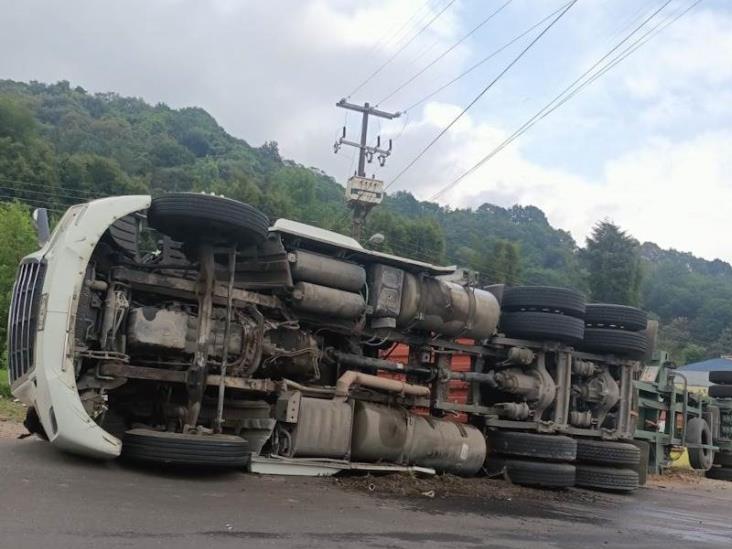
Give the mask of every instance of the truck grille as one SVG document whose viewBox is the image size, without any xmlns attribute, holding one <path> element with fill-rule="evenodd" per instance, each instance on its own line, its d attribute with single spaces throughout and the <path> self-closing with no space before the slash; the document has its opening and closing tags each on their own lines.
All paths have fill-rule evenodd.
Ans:
<svg viewBox="0 0 732 549">
<path fill-rule="evenodd" d="M 34 347 L 43 283 L 46 267 L 45 263 L 35 260 L 27 260 L 20 265 L 13 289 L 8 322 L 8 361 L 10 381 L 13 383 L 32 369 L 34 365 Z"/>
</svg>

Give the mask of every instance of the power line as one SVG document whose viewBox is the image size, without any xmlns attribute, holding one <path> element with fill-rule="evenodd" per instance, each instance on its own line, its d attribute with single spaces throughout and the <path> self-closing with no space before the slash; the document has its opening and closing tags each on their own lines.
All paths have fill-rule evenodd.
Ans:
<svg viewBox="0 0 732 549">
<path fill-rule="evenodd" d="M 437 63 L 486 24 L 495 16 L 510 4 L 514 0 L 508 0 L 491 13 L 470 31 L 449 47 L 440 54 L 428 64 L 401 84 L 394 90 L 377 103 L 378 105 L 388 100 L 412 82 Z"/>
<path fill-rule="evenodd" d="M 481 91 L 446 127 L 441 130 L 438 134 L 427 146 L 422 149 L 412 161 L 393 178 L 391 182 L 384 187 L 384 191 L 392 185 L 418 161 L 449 129 L 496 83 L 542 38 L 571 8 L 578 0 L 573 0 L 539 34 L 487 85 Z"/>
<path fill-rule="evenodd" d="M 454 4 L 455 0 L 450 0 L 442 9 L 429 20 L 429 22 L 425 25 L 415 34 L 408 40 L 393 54 L 381 65 L 353 90 L 348 94 L 347 99 L 360 90 L 387 66 L 419 36 L 433 24 L 448 8 Z"/>
<path fill-rule="evenodd" d="M 4 186 L 0 186 L 0 190 L 10 191 L 14 192 L 18 194 L 26 194 L 24 193 L 39 195 L 43 197 L 49 197 L 49 193 L 41 191 L 25 189 L 21 188 Z M 56 194 L 52 195 L 52 198 L 56 198 L 73 201 L 78 203 L 79 199 L 78 197 L 70 197 L 66 195 L 60 194 Z"/>
<path fill-rule="evenodd" d="M 397 25 L 392 26 L 390 30 L 388 30 L 377 39 L 369 50 L 369 54 L 376 52 L 380 47 L 384 47 L 398 37 L 402 32 L 405 29 L 409 26 L 413 19 L 430 4 L 432 0 L 426 0 L 420 7 L 413 12 L 409 18 L 402 23 L 396 31 L 392 32 L 396 27 Z M 386 38 L 388 34 L 390 38 Z"/>
<path fill-rule="evenodd" d="M 28 204 L 30 206 L 37 208 L 44 208 L 52 212 L 62 214 L 64 213 L 64 210 L 49 208 L 45 202 L 39 201 L 31 199 L 21 198 L 14 196 L 6 195 L 0 192 L 0 201 L 8 203 L 16 202 L 20 202 Z"/>
<path fill-rule="evenodd" d="M 597 61 L 581 75 L 564 89 L 500 144 L 473 166 L 431 197 L 430 200 L 435 200 L 449 190 L 453 188 L 463 179 L 472 173 L 502 150 L 539 121 L 558 108 L 601 75 L 611 68 L 612 61 L 605 65 L 600 71 L 578 86 L 575 90 L 571 91 L 574 86 L 586 76 L 614 51 L 641 28 L 672 0 L 668 0 L 648 18 L 647 18 L 610 51 Z M 614 59 L 621 59 L 623 52 Z M 646 32 L 639 40 L 646 36 Z M 652 31 L 658 27 L 652 27 Z M 629 48 L 638 42 L 636 41 Z"/>
<path fill-rule="evenodd" d="M 595 63 L 577 79 L 568 86 L 534 115 L 517 130 L 476 164 L 430 198 L 430 200 L 434 200 L 455 186 L 462 180 L 496 155 L 517 138 L 524 133 L 540 120 L 544 118 L 565 103 L 588 85 L 604 74 L 642 44 L 629 51 L 650 33 L 657 29 L 662 22 L 653 27 L 596 73 L 574 90 L 572 88 L 603 61 L 613 51 L 626 41 L 649 21 L 655 15 L 669 4 L 669 0 L 653 13 L 650 18 L 646 19 L 609 52 Z M 702 0 L 697 0 L 697 2 L 684 11 L 681 15 Z"/>
<path fill-rule="evenodd" d="M 571 1 L 564 4 L 537 22 L 515 37 L 492 52 L 448 82 L 428 94 L 406 108 L 403 112 L 407 112 L 415 108 L 433 97 L 463 78 L 494 57 L 543 24 L 572 3 Z"/>
<path fill-rule="evenodd" d="M 70 194 L 78 194 L 80 199 L 86 196 L 93 196 L 95 193 L 78 189 L 72 189 L 67 187 L 55 186 L 54 185 L 36 182 L 23 181 L 0 176 L 0 182 L 14 183 L 20 185 L 44 189 L 49 193 L 53 191 L 59 190 L 67 192 Z"/>
<path fill-rule="evenodd" d="M 453 188 L 469 175 L 474 172 L 497 154 L 536 123 L 550 114 L 590 84 L 606 73 L 670 25 L 682 17 L 703 0 L 697 0 L 676 15 L 667 18 L 648 30 L 588 79 L 572 90 L 576 84 L 586 76 L 623 43 L 642 28 L 653 17 L 669 4 L 671 0 L 665 3 L 624 38 L 621 42 L 583 74 L 535 114 L 508 138 L 461 175 L 432 196 L 429 201 L 435 200 Z"/>
</svg>

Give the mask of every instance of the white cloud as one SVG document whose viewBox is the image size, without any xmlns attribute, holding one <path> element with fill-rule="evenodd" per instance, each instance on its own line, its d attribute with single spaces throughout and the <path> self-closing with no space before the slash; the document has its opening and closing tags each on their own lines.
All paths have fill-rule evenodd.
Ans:
<svg viewBox="0 0 732 549">
<path fill-rule="evenodd" d="M 729 178 L 732 170 L 732 131 L 709 133 L 675 142 L 662 138 L 650 138 L 639 148 L 606 162 L 602 177 L 593 181 L 568 172 L 536 164 L 523 156 L 519 141 L 511 145 L 443 197 L 445 202 L 461 207 L 476 207 L 484 202 L 531 205 L 541 207 L 555 226 L 569 230 L 580 244 L 597 221 L 608 217 L 639 239 L 653 241 L 664 247 L 691 250 L 709 259 L 718 257 L 732 262 L 732 249 L 727 238 L 718 236 L 732 234 L 732 183 Z M 426 199 L 492 149 L 506 137 L 502 129 L 475 122 L 467 115 L 437 151 L 426 160 L 422 170 L 440 174 L 450 173 L 452 177 L 439 181 L 433 177 L 418 186 L 420 197 Z M 430 105 L 423 120 L 415 124 L 416 132 L 428 134 L 443 126 L 445 117 L 454 112 L 454 105 Z"/>
</svg>

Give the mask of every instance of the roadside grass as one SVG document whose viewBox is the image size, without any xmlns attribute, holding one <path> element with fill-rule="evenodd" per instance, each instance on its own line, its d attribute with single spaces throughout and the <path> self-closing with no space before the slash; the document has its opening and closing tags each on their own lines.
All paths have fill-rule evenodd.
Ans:
<svg viewBox="0 0 732 549">
<path fill-rule="evenodd" d="M 9 385 L 8 372 L 6 369 L 0 369 L 0 421 L 9 421 L 22 422 L 25 416 L 25 408 L 22 404 L 15 402 L 11 394 Z"/>
</svg>

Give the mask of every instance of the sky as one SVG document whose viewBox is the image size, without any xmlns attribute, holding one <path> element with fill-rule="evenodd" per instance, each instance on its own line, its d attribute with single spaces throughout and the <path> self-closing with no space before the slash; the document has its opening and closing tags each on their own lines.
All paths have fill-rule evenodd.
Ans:
<svg viewBox="0 0 732 549">
<path fill-rule="evenodd" d="M 408 190 L 420 199 L 429 200 L 496 147 L 661 7 L 661 11 L 623 44 L 631 45 L 647 28 L 670 19 L 693 3 L 688 0 L 580 0 L 537 40 L 416 163 L 395 178 L 473 99 L 510 65 L 552 19 L 514 40 L 566 4 L 567 0 L 135 0 L 107 0 L 0 0 L 0 78 L 49 82 L 67 80 L 92 92 L 112 91 L 175 107 L 199 106 L 209 111 L 228 132 L 256 146 L 275 139 L 283 156 L 322 169 L 343 184 L 354 169 L 354 150 L 333 151 L 333 143 L 345 124 L 348 138 L 358 139 L 360 118 L 334 106 L 341 97 L 403 114 L 393 121 L 371 120 L 369 141 L 393 139 L 393 153 L 382 169 L 375 160 L 366 170 L 389 184 L 389 191 Z M 553 226 L 568 230 L 581 245 L 597 221 L 610 219 L 638 239 L 713 259 L 732 261 L 732 1 L 705 0 L 535 125 L 436 200 L 456 208 L 477 207 L 483 203 L 534 205 L 544 210 Z M 392 93 L 495 12 L 489 20 L 397 93 Z M 431 93 L 498 50 L 491 58 L 438 94 Z"/>
</svg>

